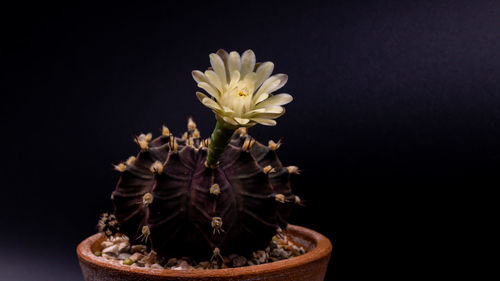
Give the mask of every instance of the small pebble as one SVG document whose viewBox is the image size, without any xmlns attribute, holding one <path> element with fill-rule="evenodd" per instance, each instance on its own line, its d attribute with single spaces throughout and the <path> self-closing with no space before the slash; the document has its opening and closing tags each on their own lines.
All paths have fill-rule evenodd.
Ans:
<svg viewBox="0 0 500 281">
<path fill-rule="evenodd" d="M 120 260 L 122 260 L 129 259 L 131 255 L 132 254 L 126 253 L 121 253 L 116 257 Z"/>
<path fill-rule="evenodd" d="M 285 259 L 289 257 L 289 253 L 285 250 L 281 248 L 276 248 L 271 251 L 270 256 L 271 256 L 278 259 Z"/>
<path fill-rule="evenodd" d="M 219 266 L 217 261 L 215 260 L 213 261 L 211 261 L 209 269 L 219 269 Z"/>
<path fill-rule="evenodd" d="M 302 247 L 299 248 L 299 253 L 300 255 L 305 254 L 306 250 L 305 252 L 305 249 Z"/>
<path fill-rule="evenodd" d="M 117 245 L 113 245 L 111 246 L 106 248 L 102 250 L 102 253 L 108 254 L 112 253 L 116 255 L 118 252 L 118 247 Z"/>
<path fill-rule="evenodd" d="M 122 242 L 118 244 L 118 252 L 122 253 L 127 252 L 130 250 L 130 246 L 129 246 L 128 242 Z"/>
<path fill-rule="evenodd" d="M 181 261 L 178 265 L 171 268 L 173 270 L 188 270 L 190 267 L 188 263 L 186 261 L 182 260 Z"/>
<path fill-rule="evenodd" d="M 134 245 L 132 246 L 131 247 L 131 252 L 134 253 L 139 252 L 144 253 L 147 249 L 148 248 L 144 245 Z"/>
<path fill-rule="evenodd" d="M 134 262 L 130 259 L 125 259 L 123 262 L 124 265 L 132 265 Z"/>
<path fill-rule="evenodd" d="M 153 264 L 149 267 L 156 269 L 164 269 L 164 267 L 157 263 Z"/>
<path fill-rule="evenodd" d="M 239 267 L 243 266 L 247 263 L 247 259 L 243 256 L 237 256 L 232 259 L 232 266 L 235 267 Z"/>
<path fill-rule="evenodd" d="M 101 247 L 106 248 L 114 245 L 114 243 L 110 241 L 104 241 L 101 243 Z"/>
<path fill-rule="evenodd" d="M 117 260 L 117 255 L 113 253 L 103 253 L 103 255 L 102 256 L 107 259 L 116 260 Z"/>
<path fill-rule="evenodd" d="M 198 264 L 198 268 L 200 268 L 200 267 L 204 269 L 205 269 L 209 268 L 210 264 L 211 263 L 207 261 L 203 261 Z"/>
<path fill-rule="evenodd" d="M 156 263 L 157 259 L 157 255 L 156 252 L 152 251 L 150 253 L 142 258 L 141 261 L 142 262 L 146 264 L 152 264 Z"/>
<path fill-rule="evenodd" d="M 129 255 L 129 259 L 130 259 L 135 262 L 143 258 L 144 257 L 141 253 L 137 252 L 136 252 L 130 256 Z"/>
<path fill-rule="evenodd" d="M 267 255 L 266 255 L 265 251 L 260 250 L 253 253 L 254 261 L 258 264 L 265 263 L 267 259 Z"/>
<path fill-rule="evenodd" d="M 169 267 L 173 266 L 177 264 L 177 259 L 175 258 L 170 258 L 169 260 L 168 258 L 167 265 Z"/>
</svg>

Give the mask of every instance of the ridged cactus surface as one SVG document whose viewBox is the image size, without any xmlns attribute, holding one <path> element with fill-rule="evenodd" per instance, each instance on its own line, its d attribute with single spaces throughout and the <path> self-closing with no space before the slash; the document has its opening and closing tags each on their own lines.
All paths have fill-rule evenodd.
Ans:
<svg viewBox="0 0 500 281">
<path fill-rule="evenodd" d="M 137 136 L 136 141 L 141 149 L 137 157 L 131 157 L 125 162 L 114 167 L 122 173 L 112 197 L 115 208 L 115 214 L 121 232 L 137 242 L 141 241 L 157 252 L 167 257 L 180 255 L 184 256 L 203 257 L 211 256 L 215 250 L 225 254 L 246 254 L 266 247 L 272 237 L 281 229 L 285 229 L 292 206 L 300 202 L 299 198 L 293 194 L 290 185 L 290 175 L 298 172 L 296 166 L 284 167 L 275 153 L 280 144 L 271 141 L 265 146 L 249 136 L 244 129 L 236 131 L 221 156 L 216 167 L 207 167 L 206 163 L 209 139 L 202 139 L 194 123 L 189 119 L 187 132 L 180 138 L 174 137 L 167 128 L 163 127 L 163 134 L 153 140 L 150 134 Z"/>
</svg>

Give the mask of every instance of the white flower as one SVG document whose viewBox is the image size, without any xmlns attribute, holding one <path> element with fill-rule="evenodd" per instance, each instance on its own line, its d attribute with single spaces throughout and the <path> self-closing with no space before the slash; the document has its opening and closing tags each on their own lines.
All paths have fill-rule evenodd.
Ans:
<svg viewBox="0 0 500 281">
<path fill-rule="evenodd" d="M 259 123 L 265 125 L 276 125 L 275 119 L 283 114 L 285 110 L 281 105 L 287 104 L 293 100 L 292 96 L 284 93 L 276 95 L 271 94 L 285 85 L 288 78 L 286 74 L 278 74 L 271 76 L 274 66 L 273 62 L 256 63 L 255 53 L 251 50 L 247 50 L 241 56 L 236 50 L 228 54 L 225 50 L 220 50 L 215 54 L 209 54 L 210 62 L 212 67 L 203 72 L 196 70 L 192 72 L 193 77 L 199 87 L 205 90 L 211 97 L 200 92 L 196 93 L 199 100 L 206 106 L 212 109 L 219 118 L 232 125 L 248 127 Z"/>
</svg>

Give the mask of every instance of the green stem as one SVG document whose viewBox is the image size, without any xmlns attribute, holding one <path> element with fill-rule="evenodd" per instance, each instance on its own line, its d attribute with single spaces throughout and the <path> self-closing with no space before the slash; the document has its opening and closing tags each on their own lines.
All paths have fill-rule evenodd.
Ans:
<svg viewBox="0 0 500 281">
<path fill-rule="evenodd" d="M 236 128 L 225 125 L 223 121 L 217 120 L 216 126 L 211 136 L 211 140 L 210 142 L 206 165 L 209 167 L 214 167 L 217 165 L 218 161 L 224 150 L 228 144 Z"/>
</svg>

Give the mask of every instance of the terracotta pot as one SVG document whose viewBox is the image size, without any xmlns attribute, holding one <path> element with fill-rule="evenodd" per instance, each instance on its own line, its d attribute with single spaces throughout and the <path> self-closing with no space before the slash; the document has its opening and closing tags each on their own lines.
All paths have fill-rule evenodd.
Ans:
<svg viewBox="0 0 500 281">
<path fill-rule="evenodd" d="M 77 252 L 81 268 L 86 281 L 97 281 L 132 280 L 136 281 L 143 280 L 208 280 L 212 281 L 219 280 L 271 280 L 275 281 L 288 280 L 320 281 L 324 279 L 332 249 L 329 239 L 314 231 L 300 226 L 289 225 L 287 232 L 290 239 L 307 250 L 306 254 L 288 259 L 260 265 L 223 269 L 183 271 L 145 268 L 107 263 L 104 258 L 96 257 L 93 252 L 101 249 L 100 243 L 104 238 L 100 234 L 96 234 L 82 241 L 77 248 Z"/>
</svg>

